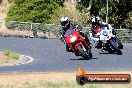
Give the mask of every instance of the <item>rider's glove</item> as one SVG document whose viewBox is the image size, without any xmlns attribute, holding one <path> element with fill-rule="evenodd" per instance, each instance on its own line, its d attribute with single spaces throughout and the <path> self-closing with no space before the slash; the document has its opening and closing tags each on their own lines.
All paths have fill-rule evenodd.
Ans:
<svg viewBox="0 0 132 88">
<path fill-rule="evenodd" d="M 80 32 L 82 32 L 82 27 L 79 25 L 75 25 L 75 28 Z"/>
</svg>

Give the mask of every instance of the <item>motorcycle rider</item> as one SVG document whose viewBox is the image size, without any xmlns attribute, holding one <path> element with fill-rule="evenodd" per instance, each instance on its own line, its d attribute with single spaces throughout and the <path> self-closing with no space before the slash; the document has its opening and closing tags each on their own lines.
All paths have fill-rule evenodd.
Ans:
<svg viewBox="0 0 132 88">
<path fill-rule="evenodd" d="M 77 30 L 78 32 L 79 30 L 80 35 L 84 37 L 85 37 L 87 43 L 90 45 L 89 39 L 87 37 L 83 32 L 82 34 L 82 27 L 79 25 L 74 23 L 70 20 L 69 19 L 67 16 L 62 16 L 60 20 L 61 26 L 61 30 L 59 32 L 61 36 L 61 41 L 65 43 L 66 43 L 65 40 L 65 33 L 68 29 L 72 29 L 74 26 Z M 66 44 L 66 51 L 71 52 L 73 51 L 70 49 L 68 44 Z"/>
<path fill-rule="evenodd" d="M 99 29 L 99 28 L 96 27 L 101 27 L 100 29 L 102 28 L 105 27 L 106 27 L 111 30 L 113 31 L 111 32 L 115 35 L 116 34 L 113 27 L 109 24 L 104 22 L 102 22 L 100 21 L 100 17 L 98 16 L 93 16 L 91 19 L 91 25 L 89 30 L 90 38 L 96 42 L 95 47 L 96 48 L 101 48 L 102 46 L 102 52 L 104 49 L 103 45 L 102 45 L 100 40 L 98 40 L 99 36 L 99 34 L 101 30 L 100 31 Z"/>
</svg>

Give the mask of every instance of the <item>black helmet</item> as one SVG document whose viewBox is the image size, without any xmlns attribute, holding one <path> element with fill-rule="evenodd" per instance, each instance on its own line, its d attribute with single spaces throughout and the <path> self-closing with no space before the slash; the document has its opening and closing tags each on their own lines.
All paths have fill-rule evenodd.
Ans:
<svg viewBox="0 0 132 88">
<path fill-rule="evenodd" d="M 100 20 L 101 19 L 97 16 L 93 16 L 91 19 L 92 26 L 93 25 L 98 25 Z"/>
</svg>

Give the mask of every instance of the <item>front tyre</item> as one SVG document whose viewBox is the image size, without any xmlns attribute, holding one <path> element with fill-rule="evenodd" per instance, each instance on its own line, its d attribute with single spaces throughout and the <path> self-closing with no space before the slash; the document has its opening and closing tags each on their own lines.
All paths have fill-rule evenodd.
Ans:
<svg viewBox="0 0 132 88">
<path fill-rule="evenodd" d="M 111 44 L 113 48 L 117 53 L 119 55 L 123 54 L 122 53 L 118 46 L 117 46 L 115 42 L 112 41 Z"/>
<path fill-rule="evenodd" d="M 88 49 L 87 52 L 89 55 L 90 60 L 92 57 L 93 57 L 90 49 Z"/>
<path fill-rule="evenodd" d="M 123 45 L 122 44 L 118 38 L 116 38 L 116 41 L 118 45 L 119 49 L 123 49 Z"/>
<path fill-rule="evenodd" d="M 82 46 L 78 46 L 77 48 L 79 52 L 82 57 L 90 59 L 89 58 L 89 57 L 85 51 L 84 51 Z"/>
<path fill-rule="evenodd" d="M 114 52 L 113 50 L 109 49 L 108 48 L 108 52 L 111 54 L 115 53 Z"/>
</svg>

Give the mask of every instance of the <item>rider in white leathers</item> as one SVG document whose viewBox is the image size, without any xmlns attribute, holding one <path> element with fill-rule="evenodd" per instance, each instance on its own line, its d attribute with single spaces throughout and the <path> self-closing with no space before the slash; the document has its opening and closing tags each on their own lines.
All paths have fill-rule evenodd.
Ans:
<svg viewBox="0 0 132 88">
<path fill-rule="evenodd" d="M 91 25 L 89 29 L 90 38 L 95 42 L 95 47 L 98 48 L 100 47 L 98 46 L 102 46 L 100 42 L 101 42 L 99 39 L 100 34 L 101 30 L 98 30 L 97 26 L 98 28 L 98 26 L 101 27 L 100 29 L 104 28 L 102 27 L 107 27 L 108 30 L 112 30 L 113 35 L 114 37 L 115 33 L 114 29 L 110 24 L 103 22 L 101 22 L 99 17 L 97 16 L 93 16 L 91 20 Z M 102 49 L 103 51 L 103 46 Z"/>
</svg>

